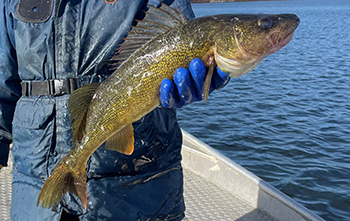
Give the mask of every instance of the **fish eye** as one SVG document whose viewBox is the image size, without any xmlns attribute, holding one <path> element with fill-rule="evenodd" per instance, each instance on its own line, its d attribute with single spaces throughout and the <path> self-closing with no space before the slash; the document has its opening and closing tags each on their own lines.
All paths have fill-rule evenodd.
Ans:
<svg viewBox="0 0 350 221">
<path fill-rule="evenodd" d="M 271 18 L 269 17 L 261 17 L 263 18 L 259 19 L 258 24 L 259 27 L 264 30 L 270 29 L 274 24 Z"/>
</svg>

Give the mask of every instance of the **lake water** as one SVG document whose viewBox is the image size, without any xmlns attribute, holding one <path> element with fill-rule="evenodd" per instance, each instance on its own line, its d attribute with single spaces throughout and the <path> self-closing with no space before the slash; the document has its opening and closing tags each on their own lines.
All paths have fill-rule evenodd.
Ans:
<svg viewBox="0 0 350 221">
<path fill-rule="evenodd" d="M 183 128 L 251 171 L 320 216 L 327 220 L 350 220 L 350 21 L 350 1 L 346 0 L 310 0 L 280 1 L 192 4 L 197 16 L 231 13 L 296 13 L 301 21 L 292 41 L 284 48 L 264 60 L 257 68 L 247 75 L 231 80 L 226 87 L 211 94 L 207 104 L 199 102 L 179 110 L 178 118 Z"/>
</svg>

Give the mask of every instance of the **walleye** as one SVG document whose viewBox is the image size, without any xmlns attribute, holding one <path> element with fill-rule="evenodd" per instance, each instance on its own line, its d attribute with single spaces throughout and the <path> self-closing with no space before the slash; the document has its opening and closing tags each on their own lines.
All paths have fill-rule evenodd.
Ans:
<svg viewBox="0 0 350 221">
<path fill-rule="evenodd" d="M 203 94 L 205 102 L 208 95 L 209 87 L 213 69 L 216 65 L 231 77 L 238 77 L 251 71 L 267 56 L 275 52 L 287 44 L 292 38 L 293 34 L 299 23 L 299 18 L 292 14 L 268 15 L 234 15 L 230 14 L 210 16 L 187 20 L 182 12 L 163 5 L 159 8 L 150 7 L 144 19 L 140 21 L 129 33 L 124 43 L 119 47 L 117 55 L 110 61 L 116 65 L 120 65 L 111 76 L 101 83 L 94 83 L 77 89 L 70 97 L 68 103 L 72 123 L 74 145 L 70 151 L 56 166 L 52 174 L 46 181 L 38 197 L 37 205 L 41 204 L 43 208 L 52 207 L 59 204 L 62 196 L 69 192 L 75 194 L 81 201 L 86 209 L 87 205 L 86 180 L 86 163 L 95 150 L 104 143 L 106 148 L 128 154 L 132 154 L 134 149 L 134 137 L 132 124 L 160 105 L 160 86 L 163 79 L 172 79 L 176 69 L 180 67 L 188 67 L 191 60 L 199 57 L 209 67 Z"/>
</svg>

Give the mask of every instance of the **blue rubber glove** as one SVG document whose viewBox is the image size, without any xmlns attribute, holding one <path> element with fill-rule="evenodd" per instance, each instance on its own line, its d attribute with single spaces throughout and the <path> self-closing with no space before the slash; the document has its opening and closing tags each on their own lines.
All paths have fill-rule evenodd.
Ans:
<svg viewBox="0 0 350 221">
<path fill-rule="evenodd" d="M 175 73 L 174 78 L 174 82 L 168 79 L 163 80 L 161 86 L 161 90 L 160 94 L 161 102 L 162 106 L 168 108 L 180 108 L 184 106 L 193 102 L 202 100 L 202 96 L 205 78 L 207 73 L 207 68 L 204 64 L 200 59 L 195 59 L 191 61 L 189 66 L 189 70 L 185 68 L 178 68 Z M 214 90 L 222 87 L 226 85 L 229 80 L 229 76 L 218 68 L 214 71 L 213 75 L 210 88 L 210 93 Z"/>
</svg>

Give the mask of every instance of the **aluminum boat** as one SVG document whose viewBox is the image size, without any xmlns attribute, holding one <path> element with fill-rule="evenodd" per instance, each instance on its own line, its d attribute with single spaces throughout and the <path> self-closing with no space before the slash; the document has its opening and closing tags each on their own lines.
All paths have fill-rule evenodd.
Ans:
<svg viewBox="0 0 350 221">
<path fill-rule="evenodd" d="M 185 221 L 206 220 L 214 221 L 219 220 L 260 221 L 279 220 L 283 221 L 324 220 L 267 183 L 244 168 L 190 134 L 183 130 L 183 143 L 182 154 L 183 158 L 182 162 L 184 174 L 184 193 L 186 208 L 186 213 Z M 9 167 L 3 169 L 0 173 L 0 220 L 5 221 L 11 220 L 9 215 L 11 202 L 12 163 L 10 160 Z"/>
</svg>

